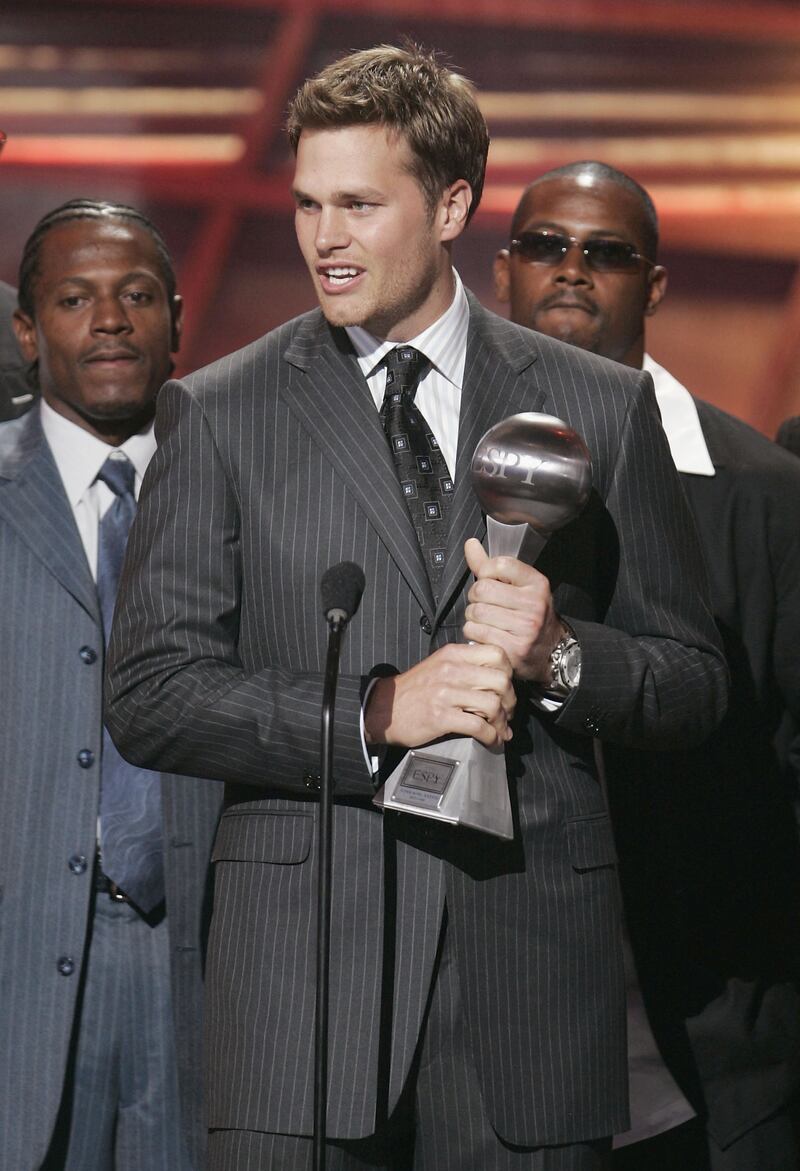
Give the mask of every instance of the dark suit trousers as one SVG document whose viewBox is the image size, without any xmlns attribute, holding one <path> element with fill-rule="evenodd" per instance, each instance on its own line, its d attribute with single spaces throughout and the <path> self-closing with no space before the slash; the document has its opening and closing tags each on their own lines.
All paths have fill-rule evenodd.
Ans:
<svg viewBox="0 0 800 1171">
<path fill-rule="evenodd" d="M 497 1137 L 487 1118 L 464 1023 L 457 970 L 445 925 L 428 1007 L 423 1038 L 404 1097 L 410 1108 L 401 1104 L 383 1133 L 364 1140 L 329 1143 L 326 1158 L 327 1171 L 364 1171 L 367 1167 L 387 1171 L 494 1171 L 605 1171 L 610 1165 L 610 1140 L 545 1148 L 525 1148 L 507 1145 Z M 312 1139 L 241 1131 L 213 1131 L 209 1143 L 209 1171 L 312 1171 Z"/>
</svg>

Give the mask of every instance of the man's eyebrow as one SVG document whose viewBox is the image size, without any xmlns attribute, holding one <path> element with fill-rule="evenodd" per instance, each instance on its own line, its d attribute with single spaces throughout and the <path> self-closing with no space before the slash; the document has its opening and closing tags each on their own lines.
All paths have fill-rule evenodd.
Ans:
<svg viewBox="0 0 800 1171">
<path fill-rule="evenodd" d="M 358 190 L 343 190 L 330 193 L 329 199 L 336 203 L 345 203 L 349 201 L 372 201 L 383 198 L 383 193 L 376 189 L 368 187 Z M 297 188 L 293 187 L 291 192 L 293 197 L 297 200 L 307 199 L 313 202 L 320 202 L 315 197 Z"/>
<path fill-rule="evenodd" d="M 134 280 L 149 280 L 160 284 L 164 283 L 155 272 L 144 269 L 136 269 L 127 272 L 114 283 L 118 286 Z M 83 287 L 91 287 L 97 282 L 91 277 L 80 274 L 62 276 L 55 282 L 53 287 L 57 289 L 65 285 L 77 285 Z"/>
</svg>

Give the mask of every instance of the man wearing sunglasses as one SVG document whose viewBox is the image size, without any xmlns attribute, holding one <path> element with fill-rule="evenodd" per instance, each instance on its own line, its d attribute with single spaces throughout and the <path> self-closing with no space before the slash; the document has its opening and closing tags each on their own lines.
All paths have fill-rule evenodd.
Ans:
<svg viewBox="0 0 800 1171">
<path fill-rule="evenodd" d="M 741 421 L 693 397 L 645 353 L 645 323 L 666 292 L 667 273 L 657 260 L 658 222 L 651 198 L 632 178 L 599 162 L 580 162 L 546 173 L 527 187 L 513 218 L 510 244 L 495 260 L 497 297 L 509 305 L 512 320 L 610 359 L 651 372 L 664 427 L 706 551 L 715 615 L 725 642 L 732 675 L 730 710 L 719 730 L 697 750 L 646 755 L 604 744 L 607 784 L 617 842 L 628 932 L 629 1050 L 633 1129 L 615 1140 L 613 1171 L 658 1171 L 683 1166 L 692 1171 L 791 1171 L 799 1166 L 787 1108 L 793 1089 L 800 1032 L 797 993 L 800 888 L 797 838 L 774 739 L 778 727 L 800 715 L 800 464 Z"/>
</svg>

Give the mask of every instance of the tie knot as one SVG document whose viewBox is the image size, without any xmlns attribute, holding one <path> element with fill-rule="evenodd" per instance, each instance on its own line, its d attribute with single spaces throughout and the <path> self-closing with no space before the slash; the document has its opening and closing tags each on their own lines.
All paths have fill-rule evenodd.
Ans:
<svg viewBox="0 0 800 1171">
<path fill-rule="evenodd" d="M 407 392 L 413 398 L 420 380 L 430 364 L 426 356 L 412 346 L 402 345 L 394 348 L 384 357 L 384 364 L 387 371 L 386 394 Z"/>
<path fill-rule="evenodd" d="M 118 456 L 108 456 L 97 475 L 96 479 L 104 482 L 111 491 L 119 497 L 134 496 L 135 474 L 135 468 L 124 453 Z"/>
</svg>

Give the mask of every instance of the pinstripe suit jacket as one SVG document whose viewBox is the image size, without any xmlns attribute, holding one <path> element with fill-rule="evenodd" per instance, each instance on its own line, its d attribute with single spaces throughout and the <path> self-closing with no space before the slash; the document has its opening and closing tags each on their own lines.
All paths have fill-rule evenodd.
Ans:
<svg viewBox="0 0 800 1171">
<path fill-rule="evenodd" d="M 44 1158 L 60 1102 L 89 926 L 99 787 L 98 767 L 80 768 L 77 752 L 88 748 L 100 762 L 103 638 L 95 587 L 62 482 L 34 409 L 22 418 L 0 425 L 0 708 L 4 725 L 0 742 L 0 1108 L 0 1168 L 4 1171 L 35 1171 Z M 173 955 L 173 994 L 187 1140 L 199 1163 L 204 1134 L 201 1106 L 201 942 L 209 856 L 222 794 L 218 783 L 163 777 L 166 882 Z M 57 965 L 61 957 L 72 959 L 74 968 L 62 975 Z"/>
<path fill-rule="evenodd" d="M 649 378 L 504 322 L 472 301 L 454 497 L 441 601 L 435 605 L 377 413 L 345 336 L 312 311 L 187 380 L 162 389 L 157 424 L 161 444 L 148 473 L 130 544 L 111 649 L 109 724 L 123 752 L 139 762 L 225 778 L 228 801 L 215 847 L 215 912 L 209 948 L 210 1125 L 301 1134 L 311 1132 L 314 969 L 315 802 L 305 779 L 318 768 L 319 715 L 327 634 L 317 592 L 322 571 L 344 558 L 362 564 L 368 585 L 344 644 L 336 719 L 329 1135 L 354 1137 L 370 1133 L 381 1110 L 397 1101 L 417 1041 L 446 899 L 470 1036 L 490 1119 L 503 1139 L 522 1144 L 558 1143 L 607 1134 L 626 1125 L 626 1075 L 616 876 L 610 829 L 593 762 L 591 735 L 659 745 L 706 734 L 724 704 L 725 670 L 705 603 L 695 540 L 659 423 Z M 521 410 L 548 411 L 582 431 L 594 456 L 594 493 L 583 516 L 552 539 L 540 562 L 553 584 L 557 606 L 575 627 L 585 648 L 582 685 L 554 720 L 522 698 L 507 759 L 516 828 L 513 843 L 375 810 L 358 730 L 363 678 L 381 662 L 403 670 L 460 633 L 468 581 L 462 542 L 486 530 L 467 475 L 474 444 L 490 424 Z"/>
</svg>

